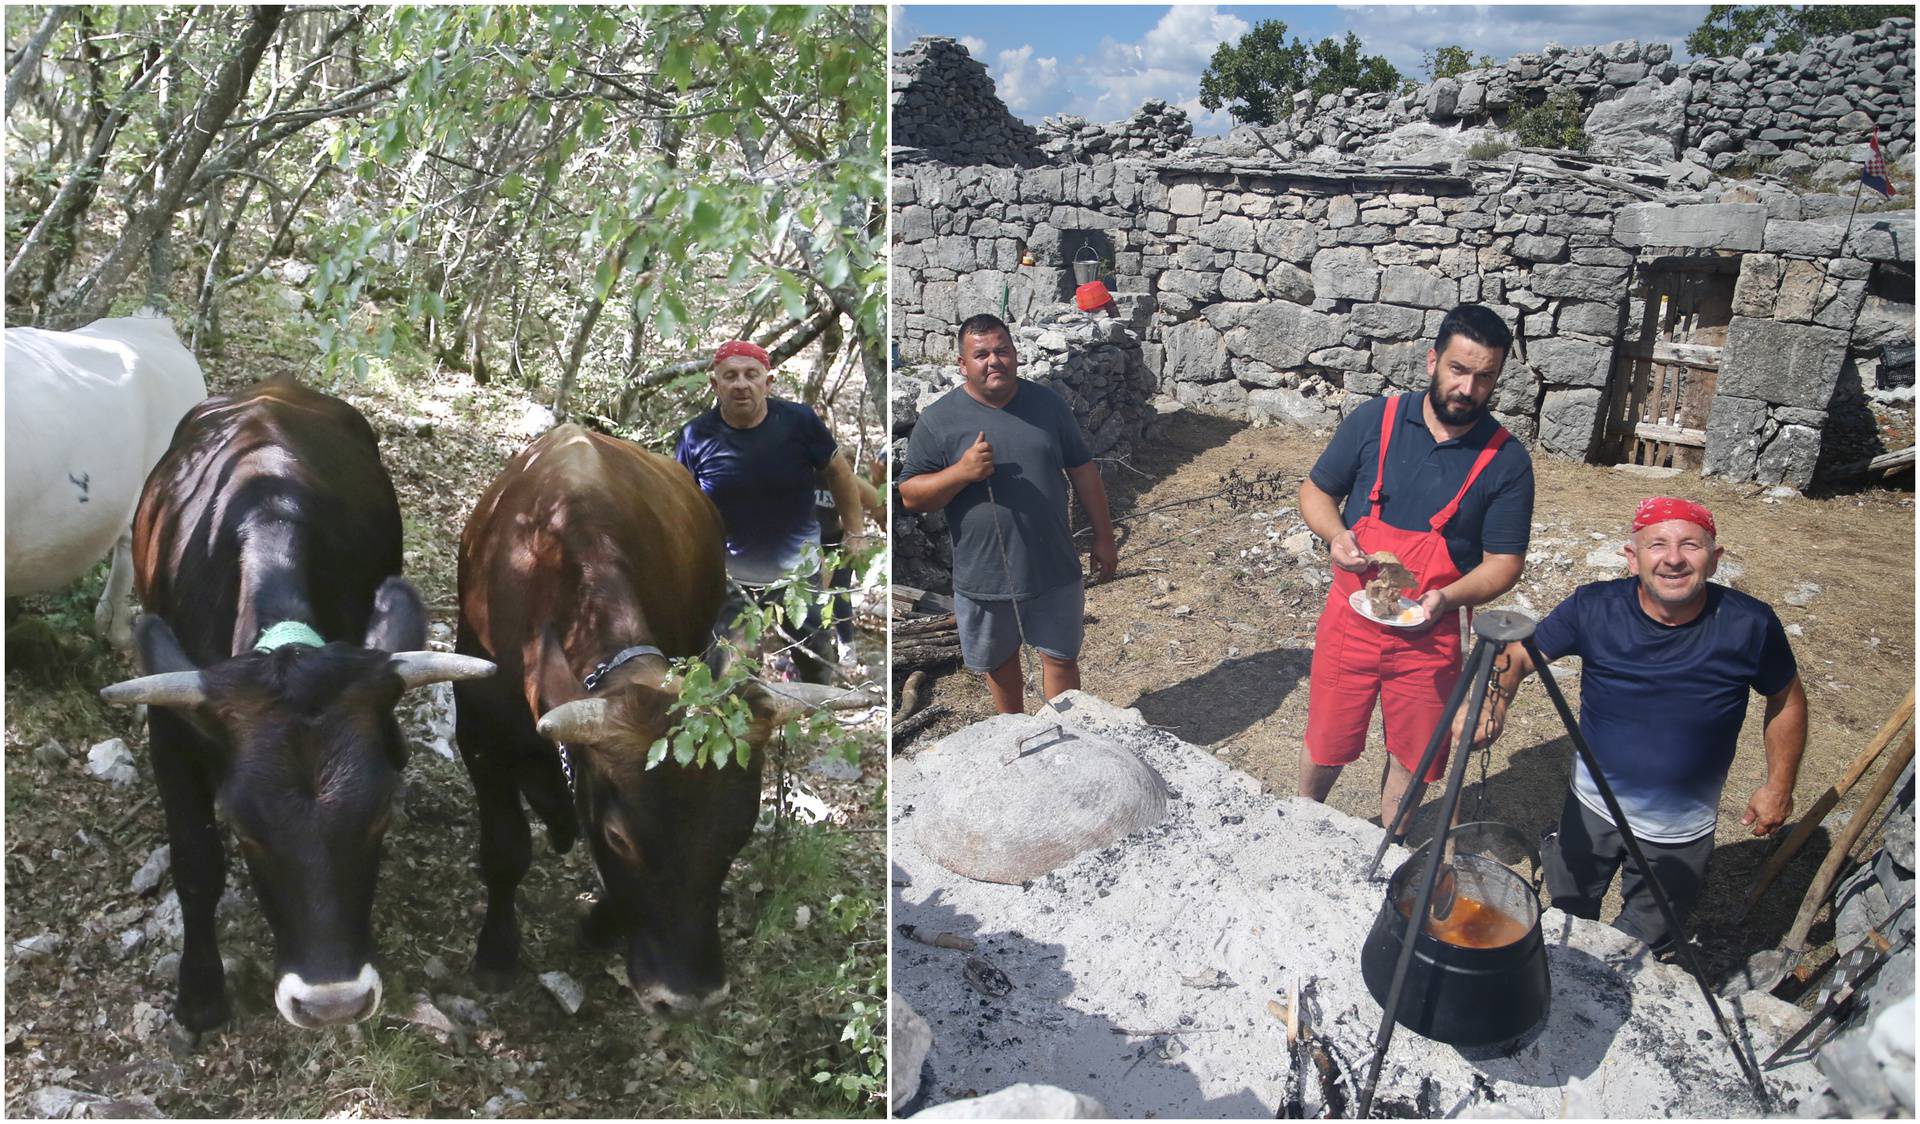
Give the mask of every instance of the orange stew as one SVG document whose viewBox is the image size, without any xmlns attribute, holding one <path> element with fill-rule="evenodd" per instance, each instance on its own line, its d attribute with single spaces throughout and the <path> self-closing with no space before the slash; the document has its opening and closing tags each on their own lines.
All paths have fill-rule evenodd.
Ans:
<svg viewBox="0 0 1920 1124">
<path fill-rule="evenodd" d="M 1424 927 L 1426 934 L 1449 944 L 1470 948 L 1499 948 L 1516 942 L 1527 934 L 1529 926 L 1489 905 L 1459 893 L 1456 897 L 1451 914 L 1443 921 L 1429 916 Z M 1399 912 L 1404 916 L 1410 912 L 1411 901 L 1402 900 Z"/>
</svg>

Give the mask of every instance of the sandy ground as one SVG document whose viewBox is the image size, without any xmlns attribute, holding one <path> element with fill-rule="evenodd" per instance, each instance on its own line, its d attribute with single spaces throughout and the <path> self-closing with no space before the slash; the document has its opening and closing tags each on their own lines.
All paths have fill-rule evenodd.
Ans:
<svg viewBox="0 0 1920 1124">
<path fill-rule="evenodd" d="M 1282 544 L 1305 527 L 1296 511 L 1298 486 L 1329 436 L 1286 427 L 1262 428 L 1181 411 L 1167 419 L 1165 439 L 1148 442 L 1107 474 L 1120 529 L 1120 577 L 1090 590 L 1082 679 L 1087 690 L 1213 752 L 1279 794 L 1295 791 L 1314 625 L 1325 596 L 1325 551 L 1301 565 Z M 1810 735 L 1796 793 L 1802 810 L 1845 769 L 1914 681 L 1914 509 L 1912 492 L 1883 490 L 1815 499 L 1695 477 L 1651 481 L 1607 468 L 1536 457 L 1537 496 L 1528 568 L 1517 588 L 1495 605 L 1542 616 L 1580 584 L 1624 574 L 1624 560 L 1614 561 L 1636 503 L 1649 494 L 1681 493 L 1713 509 L 1728 556 L 1722 579 L 1772 605 L 1788 628 L 1810 700 Z M 1708 886 L 1693 923 L 1714 971 L 1727 969 L 1779 942 L 1835 832 L 1869 786 L 1859 784 L 1741 926 L 1733 926 L 1743 898 L 1773 844 L 1753 838 L 1738 822 L 1748 797 L 1764 778 L 1760 699 L 1754 698 L 1726 790 Z M 1515 703 L 1507 732 L 1485 761 L 1470 762 L 1462 818 L 1503 820 L 1534 835 L 1556 823 L 1574 753 L 1543 691 L 1530 683 Z M 954 711 L 919 737 L 929 740 L 992 713 L 983 685 L 961 671 L 939 677 L 931 697 Z M 1368 753 L 1339 780 L 1329 802 L 1354 816 L 1377 817 L 1380 746 L 1377 717 Z M 1414 830 L 1415 843 L 1430 831 L 1430 811 Z M 1831 937 L 1824 920 L 1812 932 L 1816 943 Z M 1572 696 L 1577 673 L 1561 680 Z"/>
<path fill-rule="evenodd" d="M 1384 880 L 1409 854 L 1393 848 L 1374 879 L 1365 873 L 1382 831 L 1353 816 L 1299 798 L 1260 794 L 1257 783 L 1209 754 L 1084 694 L 1062 696 L 1066 736 L 1050 734 L 1052 718 L 1001 716 L 967 728 L 894 763 L 894 920 L 925 934 L 956 933 L 979 941 L 975 954 L 905 941 L 896 946 L 892 986 L 933 1031 L 920 1104 L 987 1093 L 1018 1081 L 1050 1084 L 1093 1096 L 1116 1118 L 1314 1116 L 1331 1102 L 1336 1116 L 1351 1115 L 1352 1083 L 1364 1082 L 1381 1014 L 1361 975 L 1358 955 L 1381 907 Z M 1548 910 L 1540 919 L 1551 999 L 1539 1022 L 1508 1044 L 1454 1047 L 1399 1029 L 1387 1051 L 1374 1108 L 1380 1116 L 1739 1117 L 1791 1113 L 1820 1082 L 1805 1056 L 1767 1072 L 1770 1104 L 1755 1101 L 1693 979 L 1606 925 Z M 937 825 L 958 800 L 997 843 L 1030 855 L 1051 831 L 1013 832 L 1008 821 L 1057 823 L 1045 810 L 1082 773 L 1112 777 L 1112 767 L 1092 765 L 1103 751 L 1135 754 L 1165 782 L 1165 819 L 1015 885 L 962 878 L 940 864 L 968 853 Z M 1757 992 L 1722 1005 L 1763 1057 L 1804 1017 L 1793 1005 Z M 1287 1044 L 1284 1020 L 1272 1011 L 1295 987 L 1305 991 L 1303 1025 L 1349 1078 L 1322 1083 Z M 968 968 L 984 960 L 1013 986 L 997 997 L 970 984 Z M 997 764 L 1022 735 L 1043 739 L 1009 766 Z"/>
</svg>

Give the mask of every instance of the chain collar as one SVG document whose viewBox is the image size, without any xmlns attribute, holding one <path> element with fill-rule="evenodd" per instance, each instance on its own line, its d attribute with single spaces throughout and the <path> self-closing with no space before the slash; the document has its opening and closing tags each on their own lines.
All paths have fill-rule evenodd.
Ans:
<svg viewBox="0 0 1920 1124">
<path fill-rule="evenodd" d="M 666 656 L 661 649 L 650 645 L 637 645 L 623 649 L 609 660 L 599 663 L 583 680 L 584 687 L 591 694 L 606 675 L 628 661 L 646 655 Z M 571 747 L 563 743 L 557 743 L 559 762 L 570 796 L 577 798 L 577 788 Z"/>
</svg>

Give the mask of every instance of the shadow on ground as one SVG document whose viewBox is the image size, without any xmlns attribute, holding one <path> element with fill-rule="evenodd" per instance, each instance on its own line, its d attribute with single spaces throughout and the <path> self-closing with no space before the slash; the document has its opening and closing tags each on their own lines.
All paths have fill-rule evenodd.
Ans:
<svg viewBox="0 0 1920 1124">
<path fill-rule="evenodd" d="M 1133 702 L 1148 723 L 1169 730 L 1186 742 L 1210 746 L 1243 732 L 1276 712 L 1290 693 L 1305 683 L 1311 668 L 1312 650 L 1304 648 L 1278 648 L 1248 656 L 1228 659 L 1197 676 L 1169 686 L 1145 692 Z"/>
</svg>

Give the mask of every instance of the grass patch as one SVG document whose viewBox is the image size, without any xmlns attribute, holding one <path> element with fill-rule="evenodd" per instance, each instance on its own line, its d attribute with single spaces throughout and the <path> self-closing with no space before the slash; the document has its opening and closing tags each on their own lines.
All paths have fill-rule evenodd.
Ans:
<svg viewBox="0 0 1920 1124">
<path fill-rule="evenodd" d="M 439 1094 L 441 1084 L 450 1074 L 449 1062 L 423 1034 L 370 1021 L 361 1027 L 294 1039 L 295 1043 L 307 1043 L 304 1057 L 295 1061 L 302 1080 L 290 1084 L 294 1094 L 287 1105 L 288 1116 L 314 1118 L 345 1115 L 368 1117 L 421 1117 L 439 1115 L 444 1099 Z"/>
<path fill-rule="evenodd" d="M 828 1117 L 869 1116 L 883 1114 L 884 1036 L 875 1032 L 875 1012 L 884 1011 L 886 918 L 865 888 L 876 884 L 884 857 L 861 836 L 828 826 L 788 824 L 777 839 L 770 832 L 757 835 L 734 874 L 722 932 L 750 934 L 734 943 L 732 998 L 716 1020 L 671 1023 L 650 1058 L 680 1079 L 675 1115 L 728 1117 L 801 1116 Z"/>
<path fill-rule="evenodd" d="M 1470 147 L 1467 153 L 1468 160 L 1487 160 L 1494 159 L 1510 151 L 1512 147 L 1508 142 L 1496 140 L 1478 141 Z"/>
</svg>

